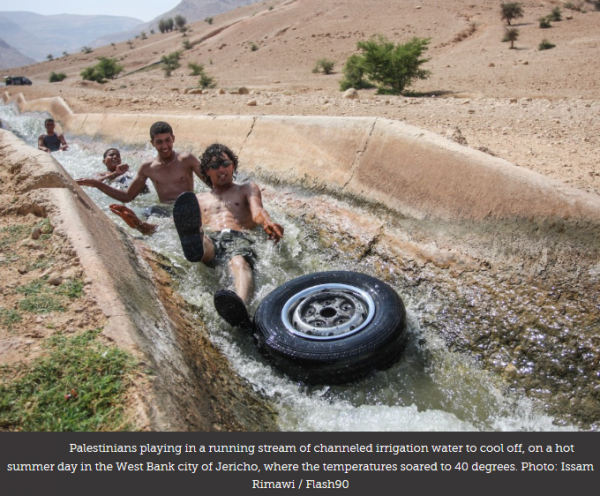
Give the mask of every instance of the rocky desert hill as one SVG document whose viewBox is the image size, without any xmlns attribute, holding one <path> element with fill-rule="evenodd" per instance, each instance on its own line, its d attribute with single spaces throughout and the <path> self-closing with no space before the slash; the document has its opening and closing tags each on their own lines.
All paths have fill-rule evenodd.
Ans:
<svg viewBox="0 0 600 496">
<path fill-rule="evenodd" d="M 36 62 L 35 60 L 20 53 L 20 52 L 0 38 L 0 69 L 9 69 L 14 67 L 18 67 L 31 64 Z"/>
<path fill-rule="evenodd" d="M 84 45 L 88 45 L 92 40 L 105 35 L 130 29 L 141 24 L 141 20 L 128 17 L 104 15 L 74 15 L 66 14 L 42 15 L 30 12 L 11 11 L 0 11 L 0 32 L 4 40 L 24 55 L 38 61 L 45 60 L 49 54 L 54 57 L 58 57 L 65 52 L 70 53 L 80 50 Z"/>
<path fill-rule="evenodd" d="M 188 32 L 156 33 L 94 50 L 90 54 L 78 53 L 23 68 L 20 74 L 30 77 L 35 85 L 21 89 L 27 99 L 61 95 L 75 112 L 138 112 L 158 114 L 254 114 L 354 116 L 374 116 L 400 120 L 433 131 L 590 192 L 600 193 L 598 154 L 600 127 L 600 63 L 600 13 L 593 2 L 522 1 L 524 16 L 511 24 L 520 31 L 514 49 L 502 41 L 506 24 L 500 19 L 500 0 L 443 1 L 381 0 L 344 0 L 324 2 L 317 0 L 270 0 L 244 6 L 214 17 L 212 23 L 200 21 L 190 24 Z M 359 99 L 346 99 L 338 87 L 346 57 L 357 52 L 356 43 L 379 33 L 400 44 L 414 37 L 430 38 L 427 68 L 432 77 L 414 84 L 404 96 L 378 96 L 374 90 L 359 90 Z M 114 57 L 126 68 L 119 78 L 104 84 L 82 81 L 79 73 L 102 57 Z M 198 76 L 192 76 L 188 63 L 202 64 L 207 74 L 216 80 L 216 89 L 198 91 Z M 181 49 L 181 67 L 167 78 L 159 63 L 161 57 Z M 313 73 L 316 61 L 324 57 L 336 62 L 333 74 Z M 538 18 L 547 15 L 558 6 L 563 19 L 542 30 Z M 48 76 L 52 72 L 64 72 L 68 77 L 60 83 L 48 83 Z M 544 38 L 556 46 L 548 51 L 537 48 Z"/>
</svg>

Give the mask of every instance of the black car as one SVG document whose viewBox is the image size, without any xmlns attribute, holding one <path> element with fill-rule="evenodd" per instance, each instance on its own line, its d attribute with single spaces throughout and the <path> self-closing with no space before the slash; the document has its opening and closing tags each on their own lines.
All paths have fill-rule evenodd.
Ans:
<svg viewBox="0 0 600 496">
<path fill-rule="evenodd" d="M 32 81 L 26 77 L 19 76 L 13 77 L 7 77 L 6 80 L 6 85 L 32 85 Z"/>
</svg>

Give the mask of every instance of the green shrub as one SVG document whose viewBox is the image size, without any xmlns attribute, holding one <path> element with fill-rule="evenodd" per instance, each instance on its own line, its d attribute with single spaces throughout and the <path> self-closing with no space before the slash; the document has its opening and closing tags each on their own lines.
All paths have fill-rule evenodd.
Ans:
<svg viewBox="0 0 600 496">
<path fill-rule="evenodd" d="M 542 17 L 538 19 L 539 23 L 539 27 L 543 29 L 550 28 L 551 26 L 551 24 L 549 16 L 545 16 L 547 17 Z"/>
<path fill-rule="evenodd" d="M 549 42 L 549 41 L 545 39 L 539 44 L 538 49 L 539 51 L 551 49 L 555 47 L 556 47 L 556 45 Z"/>
<path fill-rule="evenodd" d="M 346 61 L 343 71 L 344 77 L 340 83 L 340 88 L 342 92 L 350 88 L 361 89 L 371 88 L 375 86 L 365 79 L 366 76 L 363 57 L 357 54 L 352 54 Z"/>
<path fill-rule="evenodd" d="M 163 68 L 166 77 L 170 77 L 171 73 L 175 70 L 180 67 L 179 60 L 181 56 L 181 51 L 177 51 L 167 55 L 166 55 L 161 58 L 161 62 L 163 63 Z"/>
<path fill-rule="evenodd" d="M 216 82 L 213 77 L 207 75 L 207 74 L 203 73 L 200 78 L 199 83 L 198 83 L 200 87 L 204 89 L 208 88 L 212 88 L 216 87 Z"/>
<path fill-rule="evenodd" d="M 511 21 L 518 18 L 523 17 L 523 11 L 522 4 L 518 2 L 508 2 L 501 4 L 501 19 L 506 21 L 509 26 L 511 25 Z"/>
<path fill-rule="evenodd" d="M 553 8 L 549 17 L 551 21 L 558 22 L 562 20 L 562 14 L 560 9 L 557 5 L 554 9 Z"/>
<path fill-rule="evenodd" d="M 315 67 L 314 66 L 312 73 L 316 73 L 322 70 L 324 74 L 328 75 L 332 73 L 335 65 L 335 62 L 329 59 L 325 58 L 321 58 L 316 62 Z"/>
<path fill-rule="evenodd" d="M 108 79 L 114 79 L 118 74 L 124 70 L 123 66 L 121 66 L 115 58 L 98 57 L 99 63 L 94 66 L 85 68 L 80 74 L 84 80 L 89 80 L 104 83 Z"/>
<path fill-rule="evenodd" d="M 176 26 L 180 29 L 184 27 L 185 26 L 187 22 L 186 18 L 180 15 L 178 15 L 174 18 L 174 22 Z"/>
<path fill-rule="evenodd" d="M 86 54 L 88 54 L 93 52 L 93 50 L 92 48 L 88 46 L 84 46 L 81 51 Z"/>
<path fill-rule="evenodd" d="M 514 43 L 518 38 L 520 34 L 517 28 L 506 28 L 504 36 L 502 40 L 504 42 L 509 42 L 511 43 L 510 48 L 513 49 L 514 47 Z"/>
<path fill-rule="evenodd" d="M 49 82 L 51 83 L 56 82 L 60 82 L 64 80 L 67 76 L 67 75 L 63 73 L 59 73 L 51 72 L 50 76 L 49 77 Z"/>
<path fill-rule="evenodd" d="M 210 25 L 214 24 L 213 23 L 213 19 L 214 21 L 213 17 L 207 17 L 203 20 Z"/>
<path fill-rule="evenodd" d="M 183 41 L 183 46 L 184 50 L 188 50 L 192 48 L 193 46 L 190 41 L 190 40 L 187 39 Z"/>
<path fill-rule="evenodd" d="M 252 51 L 256 51 L 260 48 L 259 47 L 255 42 L 251 42 L 250 45 L 251 52 Z"/>
<path fill-rule="evenodd" d="M 407 43 L 397 45 L 390 41 L 381 34 L 366 41 L 357 42 L 357 47 L 363 51 L 361 55 L 351 56 L 346 63 L 344 70 L 345 78 L 341 83 L 341 88 L 345 86 L 357 88 L 355 85 L 347 86 L 349 82 L 361 82 L 365 76 L 378 87 L 378 93 L 400 94 L 417 79 L 425 79 L 430 76 L 430 71 L 422 69 L 421 65 L 425 63 L 430 59 L 419 58 L 426 49 L 431 39 L 415 37 Z M 352 72 L 353 77 L 349 80 L 348 75 Z"/>
<path fill-rule="evenodd" d="M 199 76 L 203 74 L 204 74 L 204 65 L 191 62 L 188 64 L 188 68 L 192 71 L 190 75 L 195 76 Z"/>
<path fill-rule="evenodd" d="M 174 27 L 175 24 L 173 19 L 171 18 L 167 18 L 169 19 L 161 19 L 158 24 L 158 28 L 161 33 L 170 32 L 168 31 L 173 31 Z"/>
</svg>

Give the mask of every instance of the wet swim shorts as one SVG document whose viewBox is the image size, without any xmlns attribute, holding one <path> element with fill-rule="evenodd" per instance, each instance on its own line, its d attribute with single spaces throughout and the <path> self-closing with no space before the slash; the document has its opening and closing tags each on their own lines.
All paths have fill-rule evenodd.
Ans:
<svg viewBox="0 0 600 496">
<path fill-rule="evenodd" d="M 251 247 L 254 242 L 251 237 L 242 232 L 233 230 L 225 230 L 214 232 L 204 232 L 213 242 L 215 249 L 215 262 L 230 261 L 234 256 L 241 255 L 253 269 L 258 257 L 255 252 Z"/>
</svg>

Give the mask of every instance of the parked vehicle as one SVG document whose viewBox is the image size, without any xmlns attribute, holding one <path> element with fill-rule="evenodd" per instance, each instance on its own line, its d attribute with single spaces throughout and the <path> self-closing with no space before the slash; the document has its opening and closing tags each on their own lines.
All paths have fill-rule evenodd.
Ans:
<svg viewBox="0 0 600 496">
<path fill-rule="evenodd" d="M 5 78 L 5 82 L 7 86 L 12 85 L 32 85 L 32 81 L 26 77 L 20 76 L 9 76 Z"/>
</svg>

